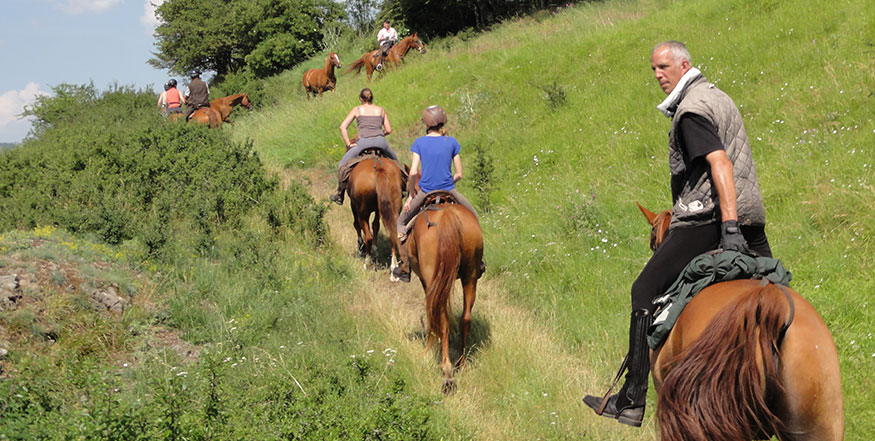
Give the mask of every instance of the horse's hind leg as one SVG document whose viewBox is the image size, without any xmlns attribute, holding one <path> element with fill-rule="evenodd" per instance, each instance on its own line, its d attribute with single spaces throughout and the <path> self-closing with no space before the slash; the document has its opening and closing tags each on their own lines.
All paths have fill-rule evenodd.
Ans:
<svg viewBox="0 0 875 441">
<path fill-rule="evenodd" d="M 450 362 L 449 347 L 449 318 L 447 312 L 440 317 L 440 324 L 441 362 L 441 369 L 443 377 L 442 393 L 446 395 L 454 393 L 457 388 L 456 382 L 453 377 L 454 365 Z"/>
<path fill-rule="evenodd" d="M 357 250 L 361 258 L 367 255 L 364 253 L 365 247 L 365 242 L 363 236 L 363 231 L 364 229 L 362 225 L 363 223 L 360 219 L 355 209 L 353 209 L 354 227 L 356 231 L 357 237 Z M 365 227 L 368 225 L 364 222 Z"/>
<path fill-rule="evenodd" d="M 379 233 L 380 227 L 380 214 L 379 210 L 376 210 L 374 214 L 374 218 L 372 224 L 372 232 L 373 240 L 376 241 Z"/>
<path fill-rule="evenodd" d="M 459 324 L 461 339 L 459 348 L 460 354 L 456 364 L 458 367 L 462 367 L 466 361 L 467 338 L 468 338 L 471 326 L 471 318 L 473 305 L 476 299 L 476 292 L 477 278 L 469 276 L 462 278 L 463 286 L 464 310 Z"/>
</svg>

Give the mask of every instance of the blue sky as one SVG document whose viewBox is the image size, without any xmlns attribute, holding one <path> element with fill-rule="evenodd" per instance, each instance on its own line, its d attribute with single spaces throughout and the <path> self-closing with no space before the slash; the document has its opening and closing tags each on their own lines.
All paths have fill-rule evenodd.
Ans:
<svg viewBox="0 0 875 441">
<path fill-rule="evenodd" d="M 158 93 L 169 77 L 167 72 L 157 70 L 146 64 L 155 49 L 153 31 L 156 24 L 153 4 L 160 4 L 164 0 L 3 0 L 0 15 L 0 57 L 3 61 L 0 71 L 0 142 L 18 142 L 26 135 L 31 122 L 17 118 L 25 106 L 32 103 L 35 96 L 51 92 L 52 87 L 62 83 L 86 84 L 92 81 L 98 90 L 104 90 L 115 83 L 143 88 L 149 86 Z"/>
</svg>

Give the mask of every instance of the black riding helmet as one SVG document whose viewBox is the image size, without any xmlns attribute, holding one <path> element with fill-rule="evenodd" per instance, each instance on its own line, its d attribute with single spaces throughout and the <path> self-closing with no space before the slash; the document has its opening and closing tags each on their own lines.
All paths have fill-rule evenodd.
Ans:
<svg viewBox="0 0 875 441">
<path fill-rule="evenodd" d="M 201 72 L 200 71 L 195 69 L 190 71 L 189 74 L 190 77 L 193 78 L 199 77 L 201 74 Z"/>
<path fill-rule="evenodd" d="M 422 120 L 428 128 L 438 127 L 441 125 L 446 124 L 447 120 L 447 116 L 445 111 L 439 106 L 435 105 L 426 108 L 423 112 L 422 116 Z"/>
<path fill-rule="evenodd" d="M 171 78 L 167 83 L 167 85 L 171 87 L 175 87 L 177 86 L 177 82 L 175 79 Z"/>
</svg>

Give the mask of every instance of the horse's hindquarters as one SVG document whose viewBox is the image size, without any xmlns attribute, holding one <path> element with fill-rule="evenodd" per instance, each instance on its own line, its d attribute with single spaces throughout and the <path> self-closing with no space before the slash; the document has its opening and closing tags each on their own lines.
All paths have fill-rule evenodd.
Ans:
<svg viewBox="0 0 875 441">
<path fill-rule="evenodd" d="M 843 403 L 838 356 L 832 336 L 822 319 L 810 303 L 793 291 L 793 298 L 796 310 L 794 319 L 781 346 L 781 375 L 785 393 L 780 398 L 777 408 L 778 415 L 785 423 L 787 429 L 781 439 L 786 440 L 827 440 L 831 441 L 843 439 Z"/>
<path fill-rule="evenodd" d="M 738 397 L 732 393 L 716 393 L 704 386 L 709 375 L 729 375 L 740 384 L 743 375 L 719 369 L 711 374 L 703 372 L 711 366 L 729 366 L 729 354 L 755 354 L 754 358 L 740 364 L 745 371 L 755 365 L 753 381 L 746 384 L 765 385 L 758 394 L 766 398 L 767 410 L 776 417 L 776 427 L 784 440 L 841 440 L 843 428 L 842 398 L 838 359 L 832 337 L 822 319 L 810 303 L 792 290 L 787 290 L 794 304 L 793 320 L 783 339 L 779 341 L 779 330 L 791 315 L 790 303 L 784 292 L 775 285 L 764 285 L 759 280 L 738 280 L 710 286 L 693 298 L 684 309 L 662 347 L 652 353 L 653 375 L 662 406 L 663 382 L 668 394 L 691 396 L 695 395 L 710 396 L 713 403 L 725 403 L 724 395 L 736 401 Z M 677 381 L 668 378 L 674 369 L 694 359 L 704 360 L 706 368 L 701 371 L 700 389 L 694 392 L 676 392 Z M 779 357 L 775 359 L 776 367 L 769 378 L 762 357 L 771 357 L 766 348 L 777 344 Z M 697 412 L 709 412 L 702 406 L 694 406 L 679 417 L 688 421 L 707 421 L 709 417 L 698 418 Z M 715 352 L 702 352 L 702 341 L 716 339 Z M 738 333 L 723 327 L 728 320 L 738 322 Z M 751 321 L 758 323 L 754 328 L 742 325 Z M 756 341 L 763 338 L 765 344 Z M 772 324 L 766 327 L 765 320 Z M 748 348 L 735 347 L 740 344 Z"/>
</svg>

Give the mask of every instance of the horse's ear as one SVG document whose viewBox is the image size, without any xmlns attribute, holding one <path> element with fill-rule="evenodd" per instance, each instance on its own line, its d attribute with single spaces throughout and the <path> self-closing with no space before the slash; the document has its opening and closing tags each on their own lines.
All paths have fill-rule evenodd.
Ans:
<svg viewBox="0 0 875 441">
<path fill-rule="evenodd" d="M 402 165 L 404 165 L 404 169 L 407 174 L 409 175 L 410 168 L 409 165 L 405 164 Z"/>
<path fill-rule="evenodd" d="M 647 220 L 649 224 L 653 225 L 653 222 L 657 215 L 651 211 L 642 206 L 637 202 L 636 203 L 636 204 Z"/>
</svg>

